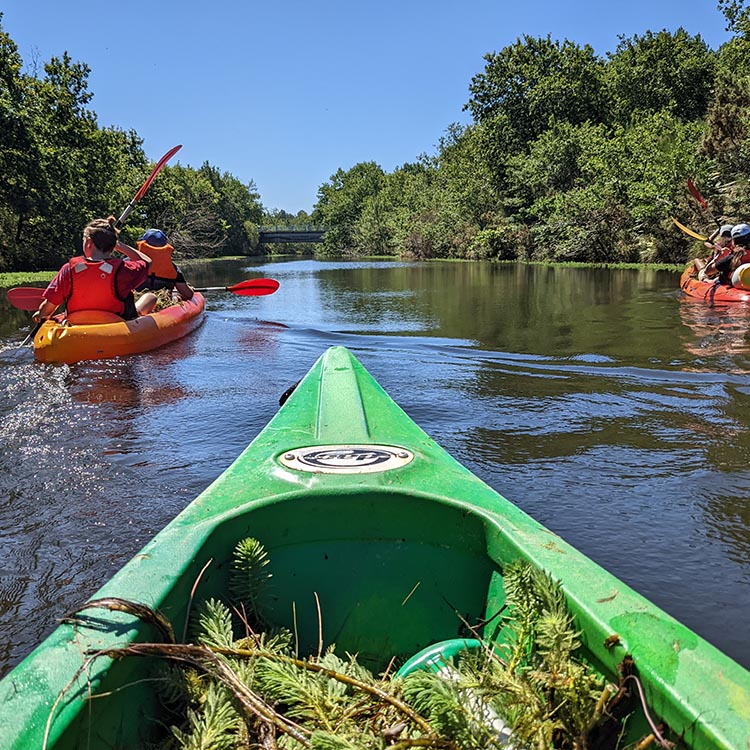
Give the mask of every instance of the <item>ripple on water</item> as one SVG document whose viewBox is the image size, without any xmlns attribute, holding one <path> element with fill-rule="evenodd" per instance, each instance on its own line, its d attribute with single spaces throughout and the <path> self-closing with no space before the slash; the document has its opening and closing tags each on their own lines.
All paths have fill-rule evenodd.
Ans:
<svg viewBox="0 0 750 750">
<path fill-rule="evenodd" d="M 744 353 L 749 327 L 728 313 L 681 305 L 676 298 L 677 278 L 631 272 L 581 271 L 492 264 L 328 263 L 297 261 L 251 267 L 247 273 L 280 278 L 279 292 L 259 299 L 214 294 L 205 324 L 192 335 L 151 355 L 66 367 L 34 365 L 29 346 L 19 351 L 20 332 L 0 352 L 0 586 L 0 672 L 19 659 L 67 612 L 88 596 L 232 462 L 277 411 L 279 398 L 330 345 L 347 345 L 402 408 L 455 457 L 510 500 L 743 663 L 750 663 L 750 644 L 739 636 L 746 621 L 750 573 L 750 537 L 746 488 L 750 477 L 750 358 Z M 226 279 L 211 277 L 207 287 L 234 282 L 242 261 Z"/>
</svg>

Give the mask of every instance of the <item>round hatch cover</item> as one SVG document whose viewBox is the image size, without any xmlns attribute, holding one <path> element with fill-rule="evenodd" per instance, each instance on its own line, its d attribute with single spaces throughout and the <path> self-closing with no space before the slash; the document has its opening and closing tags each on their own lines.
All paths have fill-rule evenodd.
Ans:
<svg viewBox="0 0 750 750">
<path fill-rule="evenodd" d="M 404 466 L 413 460 L 413 453 L 401 447 L 378 445 L 327 445 L 298 448 L 284 453 L 279 457 L 279 461 L 288 468 L 306 472 L 348 474 L 381 472 Z"/>
</svg>

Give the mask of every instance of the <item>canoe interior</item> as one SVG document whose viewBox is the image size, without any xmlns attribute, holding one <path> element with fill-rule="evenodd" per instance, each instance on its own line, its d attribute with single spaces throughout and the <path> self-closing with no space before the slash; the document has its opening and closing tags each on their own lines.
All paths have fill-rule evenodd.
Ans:
<svg viewBox="0 0 750 750">
<path fill-rule="evenodd" d="M 300 653 L 316 653 L 319 633 L 316 593 L 320 604 L 324 643 L 335 643 L 338 650 L 359 654 L 360 660 L 373 670 L 384 670 L 393 656 L 403 660 L 432 642 L 469 634 L 456 612 L 473 623 L 487 615 L 488 592 L 495 567 L 487 556 L 484 528 L 479 518 L 464 518 L 459 510 L 447 506 L 435 507 L 430 499 L 397 494 L 364 494 L 345 497 L 296 498 L 220 527 L 208 547 L 225 549 L 233 546 L 238 528 L 244 528 L 242 535 L 258 537 L 270 553 L 271 586 L 262 608 L 274 623 L 299 632 Z M 225 564 L 214 570 L 218 592 L 225 588 Z M 301 520 L 299 525 L 289 528 L 288 513 Z M 490 607 L 502 605 L 493 595 Z M 362 527 L 363 515 L 368 521 L 367 528 Z"/>
<path fill-rule="evenodd" d="M 193 585 L 206 562 L 213 560 L 200 579 L 196 598 L 216 597 L 230 602 L 227 596 L 232 551 L 237 542 L 248 535 L 259 539 L 269 552 L 271 583 L 260 606 L 273 625 L 286 627 L 297 634 L 300 655 L 317 654 L 321 616 L 323 648 L 335 643 L 338 654 L 357 653 L 359 661 L 377 674 L 392 664 L 391 671 L 427 646 L 457 637 L 474 637 L 466 623 L 491 622 L 479 630 L 486 639 L 500 641 L 496 616 L 505 601 L 501 562 L 518 558 L 516 546 L 504 544 L 497 528 L 482 515 L 436 501 L 434 496 L 366 491 L 354 494 L 307 497 L 304 492 L 230 518 L 217 526 L 205 540 L 199 555 L 178 573 L 164 600 L 152 603 L 169 618 L 180 637 Z M 80 747 L 84 738 L 94 746 L 111 747 L 138 747 L 163 736 L 164 728 L 154 709 L 159 697 L 149 677 L 159 679 L 160 665 L 151 659 L 133 659 L 115 662 L 101 656 L 90 666 L 87 676 L 93 692 L 110 694 L 93 702 L 94 713 L 82 709 L 90 686 L 83 684 L 66 696 L 56 714 L 54 726 L 65 727 L 51 748 Z M 102 644 L 160 637 L 149 628 L 133 622 L 129 616 L 87 609 L 79 617 L 87 626 L 101 627 Z M 631 725 L 633 736 L 642 736 L 646 727 L 640 721 Z"/>
</svg>

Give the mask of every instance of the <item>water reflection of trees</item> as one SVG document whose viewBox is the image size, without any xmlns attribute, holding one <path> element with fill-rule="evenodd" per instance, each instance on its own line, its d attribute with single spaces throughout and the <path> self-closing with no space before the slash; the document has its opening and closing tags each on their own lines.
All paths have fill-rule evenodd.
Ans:
<svg viewBox="0 0 750 750">
<path fill-rule="evenodd" d="M 24 339 L 32 326 L 31 313 L 17 309 L 10 304 L 5 297 L 4 290 L 0 295 L 0 339 L 20 338 L 19 341 Z"/>
<path fill-rule="evenodd" d="M 750 498 L 745 489 L 750 483 L 750 477 L 746 472 L 738 476 L 741 485 L 736 494 L 724 494 L 707 497 L 705 508 L 709 536 L 714 536 L 721 540 L 726 546 L 728 556 L 734 561 L 746 566 L 750 565 Z"/>
</svg>

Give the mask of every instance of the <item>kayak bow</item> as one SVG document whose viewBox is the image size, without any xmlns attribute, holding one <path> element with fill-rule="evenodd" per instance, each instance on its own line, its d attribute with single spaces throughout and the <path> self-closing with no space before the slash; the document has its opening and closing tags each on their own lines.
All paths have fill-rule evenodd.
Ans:
<svg viewBox="0 0 750 750">
<path fill-rule="evenodd" d="M 323 639 L 383 670 L 393 657 L 401 664 L 428 647 L 454 637 L 464 621 L 477 622 L 483 640 L 492 644 L 499 636 L 505 599 L 503 569 L 513 561 L 526 560 L 559 580 L 581 636 L 583 656 L 616 684 L 618 663 L 632 655 L 652 716 L 668 725 L 670 738 L 689 750 L 744 748 L 750 719 L 750 673 L 513 505 L 453 459 L 410 420 L 347 349 L 334 346 L 320 358 L 272 420 L 235 462 L 98 592 L 97 598 L 141 602 L 159 610 L 181 629 L 191 612 L 192 591 L 202 598 L 226 597 L 232 551 L 239 540 L 254 535 L 266 548 L 271 562 L 273 593 L 266 604 L 270 622 L 293 630 L 303 653 L 315 653 Z M 160 665 L 149 659 L 90 657 L 92 653 L 137 641 L 162 639 L 164 629 L 120 611 L 99 610 L 63 624 L 0 683 L 0 723 L 5 727 L 2 747 L 40 747 L 47 731 L 47 748 L 142 747 L 167 731 L 154 706 Z M 625 742 L 636 742 L 647 730 L 642 711 L 627 722 Z"/>
</svg>

